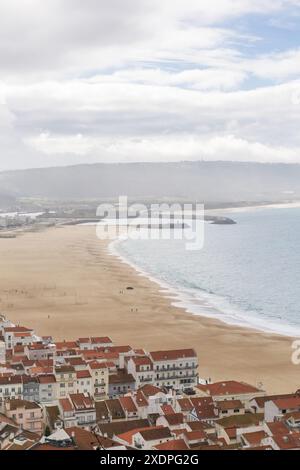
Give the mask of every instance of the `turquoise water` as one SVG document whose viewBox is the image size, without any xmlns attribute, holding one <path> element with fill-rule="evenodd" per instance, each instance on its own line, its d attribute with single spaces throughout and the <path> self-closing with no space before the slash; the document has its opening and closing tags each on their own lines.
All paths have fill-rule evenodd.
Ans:
<svg viewBox="0 0 300 470">
<path fill-rule="evenodd" d="M 146 240 L 126 240 L 119 244 L 118 252 L 128 260 L 150 276 L 154 277 L 164 288 L 168 288 L 174 304 L 184 307 L 193 314 L 200 314 L 218 318 L 226 322 L 294 336 L 300 336 L 300 208 L 278 209 L 274 208 L 227 214 L 236 220 L 237 225 L 219 225 L 205 224 L 205 239 L 204 248 L 199 251 L 186 251 L 184 241 Z"/>
</svg>

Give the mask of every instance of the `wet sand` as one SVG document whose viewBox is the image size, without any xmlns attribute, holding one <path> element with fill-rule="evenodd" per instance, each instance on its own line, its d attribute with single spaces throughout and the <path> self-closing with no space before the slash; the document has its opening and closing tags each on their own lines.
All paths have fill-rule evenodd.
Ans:
<svg viewBox="0 0 300 470">
<path fill-rule="evenodd" d="M 199 354 L 199 376 L 216 380 L 230 379 L 243 380 L 257 385 L 261 382 L 269 393 L 292 392 L 300 387 L 300 367 L 291 363 L 291 344 L 293 339 L 232 326 L 200 316 L 193 316 L 172 305 L 170 299 L 161 292 L 157 284 L 138 274 L 134 269 L 108 253 L 108 242 L 98 240 L 94 226 L 54 227 L 40 233 L 28 233 L 13 239 L 0 239 L 0 312 L 5 313 L 13 322 L 33 327 L 39 335 L 52 335 L 56 340 L 70 339 L 89 335 L 110 336 L 116 344 L 129 344 L 135 347 L 143 347 L 149 350 L 160 349 L 194 347 Z M 126 290 L 130 286 L 135 290 Z"/>
</svg>

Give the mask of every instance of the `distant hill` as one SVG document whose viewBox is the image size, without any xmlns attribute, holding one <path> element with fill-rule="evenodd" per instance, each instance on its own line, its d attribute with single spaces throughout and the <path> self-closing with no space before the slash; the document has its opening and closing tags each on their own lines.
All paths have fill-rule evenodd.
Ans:
<svg viewBox="0 0 300 470">
<path fill-rule="evenodd" d="M 141 163 L 119 164 L 95 164 L 4 172 L 0 173 L 0 191 L 16 197 L 38 197 L 52 199 L 83 199 L 114 198 L 120 195 L 127 195 L 132 198 L 168 198 L 197 200 L 202 202 L 269 201 L 300 199 L 300 165 L 223 162 L 183 162 L 181 163 Z"/>
</svg>

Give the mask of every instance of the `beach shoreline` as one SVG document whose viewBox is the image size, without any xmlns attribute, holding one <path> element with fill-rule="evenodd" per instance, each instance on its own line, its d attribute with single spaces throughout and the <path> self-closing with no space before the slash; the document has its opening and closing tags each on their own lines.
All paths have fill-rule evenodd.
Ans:
<svg viewBox="0 0 300 470">
<path fill-rule="evenodd" d="M 91 335 L 110 336 L 116 344 L 129 344 L 134 347 L 142 347 L 148 350 L 155 350 L 194 347 L 199 357 L 199 377 L 215 380 L 233 379 L 246 381 L 255 385 L 262 383 L 269 393 L 292 392 L 299 388 L 298 369 L 291 361 L 293 339 L 278 335 L 226 324 L 211 318 L 186 313 L 183 309 L 173 305 L 171 300 L 157 284 L 136 272 L 135 269 L 108 252 L 109 240 L 98 240 L 94 226 L 72 226 L 68 227 L 54 227 L 38 233 L 27 233 L 17 238 L 0 240 L 0 312 L 4 313 L 14 322 L 33 327 L 39 335 L 52 335 L 56 340 L 71 339 Z"/>
<path fill-rule="evenodd" d="M 209 303 L 209 308 L 207 308 L 207 299 L 204 298 L 204 293 L 198 294 L 195 298 L 195 292 L 191 293 L 191 289 L 176 286 L 176 287 L 163 280 L 137 265 L 132 259 L 122 252 L 122 246 L 123 238 L 119 238 L 110 242 L 107 247 L 108 253 L 118 258 L 121 262 L 126 264 L 134 269 L 138 275 L 143 276 L 158 286 L 160 292 L 165 296 L 169 298 L 172 305 L 181 309 L 189 315 L 193 315 L 208 318 L 219 321 L 228 326 L 239 327 L 262 333 L 272 334 L 286 337 L 291 339 L 300 338 L 300 333 L 299 326 L 297 329 L 288 324 L 268 324 L 267 319 L 263 320 L 249 316 L 239 312 L 233 312 L 233 306 L 230 316 L 220 308 L 215 307 Z"/>
</svg>

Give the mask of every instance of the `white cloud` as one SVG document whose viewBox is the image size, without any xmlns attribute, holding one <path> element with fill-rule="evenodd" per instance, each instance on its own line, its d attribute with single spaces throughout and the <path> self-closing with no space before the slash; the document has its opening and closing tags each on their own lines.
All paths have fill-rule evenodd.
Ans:
<svg viewBox="0 0 300 470">
<path fill-rule="evenodd" d="M 300 75 L 300 54 L 297 43 L 291 50 L 256 53 L 256 43 L 264 40 L 253 28 L 246 33 L 233 25 L 237 17 L 247 22 L 247 14 L 272 15 L 274 25 L 282 12 L 290 13 L 300 6 L 299 0 L 166 0 L 87 0 L 83 2 L 79 0 L 11 0 L 0 4 L 0 141 L 1 147 L 0 168 L 39 166 L 89 161 L 116 161 L 202 158 L 271 161 L 297 161 L 300 147 L 299 124 L 299 82 L 291 81 Z M 268 81 L 268 86 L 257 88 L 260 80 Z"/>
<path fill-rule="evenodd" d="M 232 135 L 203 138 L 187 135 L 180 136 L 176 135 L 170 135 L 158 137 L 146 137 L 138 139 L 128 138 L 97 138 L 85 137 L 81 135 L 53 137 L 48 134 L 42 134 L 28 142 L 38 150 L 48 154 L 60 154 L 65 155 L 69 153 L 81 156 L 91 153 L 92 161 L 105 162 L 128 162 L 149 161 L 174 161 L 206 159 L 211 161 L 220 160 L 220 154 L 222 160 L 233 161 L 279 162 L 292 163 L 299 162 L 300 146 L 289 148 L 267 145 L 257 142 L 250 142 Z"/>
</svg>

